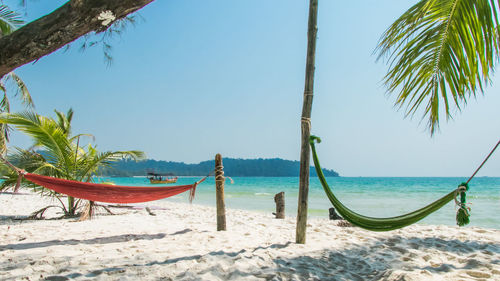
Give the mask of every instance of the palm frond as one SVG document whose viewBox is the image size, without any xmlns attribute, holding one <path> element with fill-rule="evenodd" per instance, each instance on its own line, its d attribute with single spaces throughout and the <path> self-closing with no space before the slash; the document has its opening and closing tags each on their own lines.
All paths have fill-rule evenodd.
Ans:
<svg viewBox="0 0 500 281">
<path fill-rule="evenodd" d="M 47 153 L 46 157 L 53 161 L 64 161 L 64 167 L 67 167 L 67 173 L 68 175 L 73 168 L 74 162 L 71 157 L 73 154 L 72 145 L 68 140 L 65 133 L 58 125 L 56 121 L 50 118 L 44 117 L 28 111 L 27 112 L 17 113 L 4 113 L 0 114 L 0 123 L 10 124 L 34 139 L 36 145 L 44 147 Z"/>
<path fill-rule="evenodd" d="M 126 157 L 137 159 L 144 159 L 144 153 L 139 151 L 122 151 L 101 153 L 93 146 L 89 144 L 86 149 L 79 145 L 79 138 L 85 134 L 70 136 L 71 122 L 74 112 L 70 109 L 66 115 L 56 110 L 57 120 L 41 116 L 29 111 L 20 113 L 0 113 L 0 126 L 11 125 L 32 138 L 35 143 L 34 148 L 29 150 L 18 149 L 8 156 L 10 162 L 18 167 L 30 172 L 54 177 L 80 181 L 90 181 L 92 177 L 100 167 L 109 165 L 113 162 Z M 74 215 L 81 200 L 76 200 L 72 197 L 68 197 L 67 209 L 60 198 L 58 193 L 37 185 L 28 181 L 23 181 L 22 186 L 30 188 L 42 195 L 53 196 L 59 200 L 66 215 Z M 19 175 L 15 172 L 8 172 L 0 186 L 0 190 L 16 185 L 15 184 Z"/>
<path fill-rule="evenodd" d="M 40 159 L 40 155 L 34 153 L 30 151 L 19 148 L 15 148 L 15 151 L 10 153 L 7 157 L 8 161 L 17 167 L 22 168 L 29 172 L 30 172 L 35 168 L 33 168 Z M 10 166 L 8 172 L 4 174 L 3 181 L 0 188 L 2 190 L 11 187 L 13 188 L 16 184 L 18 176 L 19 176 L 17 172 L 11 170 Z M 36 185 L 26 181 L 23 181 L 22 187 L 35 187 Z"/>
<path fill-rule="evenodd" d="M 99 152 L 93 146 L 89 145 L 87 149 L 86 155 L 81 158 L 78 164 L 80 178 L 77 180 L 84 181 L 88 181 L 92 175 L 96 173 L 99 168 L 108 166 L 114 162 L 118 161 L 125 158 L 131 158 L 137 160 L 145 158 L 145 154 L 141 151 L 117 151 L 113 152 L 109 151 L 105 152 Z"/>
<path fill-rule="evenodd" d="M 19 15 L 15 12 L 9 9 L 9 7 L 3 4 L 0 4 L 0 27 L 1 35 L 7 35 L 13 32 L 18 27 L 24 23 L 24 22 Z"/>
<path fill-rule="evenodd" d="M 0 124 L 0 154 L 3 154 L 2 155 L 6 152 L 7 146 L 7 142 L 9 141 L 9 137 L 10 127 L 6 124 Z M 4 90 L 4 94 L 2 99 L 0 102 L 0 112 L 10 112 L 10 103 L 6 92 Z"/>
<path fill-rule="evenodd" d="M 7 125 L 5 124 L 0 124 L 0 154 L 3 155 L 7 150 L 8 134 L 7 129 Z"/>
<path fill-rule="evenodd" d="M 4 94 L 2 100 L 0 102 L 0 112 L 10 112 L 10 102 L 8 97 L 5 91 L 4 90 Z"/>
<path fill-rule="evenodd" d="M 69 138 L 70 141 L 73 142 L 77 140 L 82 137 L 88 137 L 93 141 L 95 141 L 95 136 L 91 134 L 78 134 Z"/>
<path fill-rule="evenodd" d="M 471 96 L 476 96 L 477 92 L 483 92 L 485 85 L 490 83 L 490 76 L 498 57 L 498 38 L 496 30 L 498 26 L 497 9 L 494 0 L 479 0 L 475 1 L 461 0 L 421 0 L 407 11 L 388 28 L 381 38 L 377 48 L 379 54 L 378 59 L 386 58 L 389 65 L 389 71 L 383 79 L 389 93 L 398 92 L 395 103 L 399 108 L 405 107 L 406 116 L 413 115 L 417 112 L 421 105 L 425 104 L 422 118 L 428 118 L 428 126 L 432 135 L 439 128 L 440 112 L 439 107 L 444 106 L 444 113 L 447 119 L 451 117 L 451 106 L 459 111 Z M 453 100 L 449 101 L 449 94 Z"/>
<path fill-rule="evenodd" d="M 43 155 L 45 152 L 39 153 L 34 151 L 18 148 L 14 148 L 16 149 L 7 156 L 8 160 L 15 166 L 21 168 L 30 173 L 41 174 L 54 177 L 64 177 L 65 172 L 54 165 L 50 163 L 49 164 Z M 15 185 L 17 180 L 18 175 L 17 172 L 9 171 L 10 172 L 4 175 L 4 180 L 1 185 L 0 189 L 4 189 Z M 35 184 L 29 181 L 23 181 L 22 186 L 30 188 L 35 192 L 51 195 L 55 195 L 56 193 Z"/>
<path fill-rule="evenodd" d="M 63 129 L 68 136 L 71 134 L 71 123 L 73 116 L 73 111 L 71 107 L 66 114 L 63 113 L 57 110 L 54 110 L 56 114 L 57 118 L 58 125 Z"/>
<path fill-rule="evenodd" d="M 5 95 L 7 91 L 7 90 L 3 82 L 3 81 L 0 80 L 0 91 L 4 92 Z"/>
<path fill-rule="evenodd" d="M 16 74 L 13 72 L 11 72 L 6 75 L 9 77 L 13 80 L 17 87 L 17 91 L 16 95 L 20 95 L 21 99 L 21 101 L 26 107 L 31 109 L 34 108 L 34 103 L 29 91 L 26 85 L 22 79 Z"/>
<path fill-rule="evenodd" d="M 69 121 L 67 122 L 71 124 L 73 118 L 74 112 L 72 108 L 68 109 L 68 110 L 66 114 L 66 119 Z"/>
</svg>

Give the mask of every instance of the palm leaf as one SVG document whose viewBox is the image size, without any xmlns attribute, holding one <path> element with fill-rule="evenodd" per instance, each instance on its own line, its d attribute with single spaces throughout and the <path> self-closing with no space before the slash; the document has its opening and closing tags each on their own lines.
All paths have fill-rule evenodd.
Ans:
<svg viewBox="0 0 500 281">
<path fill-rule="evenodd" d="M 8 125 L 4 124 L 0 124 L 0 154 L 2 154 L 3 155 L 6 151 L 7 147 L 7 143 L 9 140 L 9 133 L 10 129 Z M 10 103 L 7 95 L 4 89 L 3 85 L 0 84 L 0 88 L 3 90 L 4 94 L 2 99 L 0 102 L 0 112 L 10 112 Z"/>
<path fill-rule="evenodd" d="M 69 133 L 71 129 L 71 122 L 74 112 L 70 109 L 66 115 L 56 110 L 57 120 L 51 118 L 40 116 L 33 112 L 13 113 L 0 113 L 0 127 L 9 124 L 32 138 L 35 144 L 32 150 L 18 149 L 16 153 L 11 153 L 8 158 L 15 165 L 29 172 L 60 178 L 82 181 L 90 181 L 92 177 L 100 167 L 109 165 L 113 162 L 126 157 L 137 159 L 144 158 L 144 153 L 139 151 L 123 151 L 99 153 L 96 148 L 89 144 L 87 150 L 79 145 L 79 138 L 85 134 L 80 134 L 72 137 Z M 27 181 L 23 181 L 23 187 L 29 187 L 43 195 L 53 196 L 59 200 L 66 215 L 73 215 L 81 200 L 76 200 L 72 197 L 68 197 L 68 209 L 59 198 L 60 194 Z M 9 172 L 0 186 L 0 190 L 15 185 L 18 176 L 17 172 Z M 40 150 L 34 151 L 35 147 Z"/>
<path fill-rule="evenodd" d="M 4 92 L 5 95 L 7 91 L 7 90 L 3 82 L 3 81 L 0 80 L 0 91 Z"/>
<path fill-rule="evenodd" d="M 0 112 L 10 112 L 10 102 L 8 97 L 5 91 L 3 91 L 4 93 L 2 100 L 0 102 Z"/>
<path fill-rule="evenodd" d="M 15 151 L 9 154 L 7 158 L 10 162 L 16 166 L 21 168 L 31 173 L 36 173 L 48 175 L 57 177 L 64 173 L 54 166 L 46 162 L 46 161 L 42 154 L 32 151 L 19 148 L 15 148 Z M 4 189 L 15 185 L 18 177 L 18 173 L 14 171 L 10 171 L 9 167 L 9 172 L 4 176 L 4 180 L 1 185 L 0 189 Z M 39 186 L 29 181 L 23 181 L 23 186 L 31 188 L 36 192 L 44 193 L 51 193 L 51 191 Z"/>
<path fill-rule="evenodd" d="M 63 113 L 57 110 L 54 110 L 56 114 L 57 118 L 58 125 L 65 131 L 67 135 L 70 135 L 71 133 L 71 123 L 73 116 L 73 111 L 71 107 L 66 114 Z"/>
<path fill-rule="evenodd" d="M 52 163 L 62 161 L 63 163 L 62 167 L 64 167 L 66 171 L 65 178 L 69 177 L 69 175 L 73 169 L 74 162 L 71 157 L 73 155 L 72 145 L 68 140 L 64 131 L 60 128 L 55 120 L 35 114 L 31 112 L 24 112 L 22 113 L 4 113 L 0 114 L 0 123 L 11 124 L 21 131 L 32 137 L 35 141 L 35 145 L 44 147 L 47 153 L 47 160 Z"/>
<path fill-rule="evenodd" d="M 88 181 L 92 175 L 96 173 L 99 168 L 103 167 L 108 166 L 113 162 L 115 162 L 125 158 L 131 158 L 135 160 L 144 159 L 146 155 L 141 151 L 117 151 L 113 152 L 109 151 L 105 152 L 99 152 L 93 147 L 90 144 L 87 149 L 87 153 L 82 157 L 78 164 L 79 170 L 79 175 L 80 175 L 78 180 L 83 181 Z"/>
<path fill-rule="evenodd" d="M 80 138 L 86 136 L 84 137 L 88 137 L 91 138 L 94 142 L 95 140 L 95 136 L 91 134 L 78 134 L 69 138 L 70 142 L 72 142 L 76 141 Z"/>
<path fill-rule="evenodd" d="M 26 107 L 30 108 L 34 108 L 34 103 L 27 87 L 23 80 L 16 74 L 13 72 L 7 73 L 7 77 L 9 77 L 13 80 L 17 87 L 18 90 L 16 94 L 21 96 L 21 101 Z"/>
<path fill-rule="evenodd" d="M 0 27 L 1 35 L 7 35 L 11 33 L 24 22 L 16 12 L 10 10 L 9 7 L 3 4 L 0 4 Z"/>
<path fill-rule="evenodd" d="M 377 48 L 379 55 L 378 59 L 386 58 L 389 65 L 389 70 L 383 81 L 388 88 L 388 93 L 398 92 L 395 103 L 400 108 L 405 106 L 406 116 L 413 116 L 424 103 L 423 118 L 428 118 L 428 126 L 432 135 L 439 128 L 440 106 L 444 107 L 444 113 L 447 119 L 451 117 L 451 107 L 459 111 L 471 96 L 475 97 L 478 92 L 483 92 L 485 85 L 490 83 L 490 76 L 498 57 L 498 46 L 496 29 L 498 25 L 497 8 L 494 0 L 421 0 L 407 11 L 388 28 L 381 38 Z"/>
</svg>

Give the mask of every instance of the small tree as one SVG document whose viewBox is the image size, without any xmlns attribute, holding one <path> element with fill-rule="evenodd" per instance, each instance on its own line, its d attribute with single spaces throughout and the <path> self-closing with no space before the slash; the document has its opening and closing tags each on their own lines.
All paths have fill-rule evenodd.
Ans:
<svg viewBox="0 0 500 281">
<path fill-rule="evenodd" d="M 41 116 L 33 112 L 15 113 L 0 113 L 0 124 L 10 124 L 33 139 L 33 146 L 29 149 L 18 148 L 8 156 L 12 163 L 30 173 L 34 173 L 71 180 L 86 182 L 91 182 L 100 167 L 108 166 L 113 162 L 129 156 L 134 159 L 144 159 L 144 153 L 140 151 L 130 151 L 98 152 L 95 146 L 90 143 L 83 147 L 79 144 L 81 136 L 89 136 L 81 134 L 71 136 L 71 122 L 73 114 L 71 108 L 66 115 L 56 111 L 59 120 Z M 66 217 L 76 216 L 76 211 L 80 204 L 81 200 L 76 200 L 69 195 L 66 206 L 62 201 L 59 194 L 27 181 L 23 181 L 23 187 L 30 188 L 44 195 L 53 196 L 59 200 Z M 18 176 L 16 172 L 10 172 L 0 187 L 1 190 L 11 187 L 16 181 Z"/>
</svg>

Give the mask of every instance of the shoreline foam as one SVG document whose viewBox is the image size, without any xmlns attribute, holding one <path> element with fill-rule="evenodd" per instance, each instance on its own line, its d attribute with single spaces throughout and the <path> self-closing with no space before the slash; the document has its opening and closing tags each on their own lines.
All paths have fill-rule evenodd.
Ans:
<svg viewBox="0 0 500 281">
<path fill-rule="evenodd" d="M 30 221 L 18 221 L 11 218 L 25 216 L 43 207 L 59 203 L 35 195 L 23 196 L 0 194 L 0 280 L 86 280 L 90 279 L 101 280 L 459 280 L 500 280 L 500 230 L 474 227 L 461 228 L 448 226 L 414 225 L 401 230 L 383 233 L 375 233 L 352 227 L 338 227 L 335 222 L 324 219 L 309 219 L 306 245 L 295 244 L 295 217 L 288 217 L 283 220 L 277 220 L 270 214 L 231 209 L 227 210 L 227 231 L 216 232 L 215 208 L 211 207 L 164 201 L 158 201 L 139 205 L 150 206 L 156 215 L 152 216 L 142 209 L 112 209 L 116 216 L 100 215 L 89 221 L 77 222 L 73 219 Z M 53 209 L 48 216 L 58 216 Z"/>
</svg>

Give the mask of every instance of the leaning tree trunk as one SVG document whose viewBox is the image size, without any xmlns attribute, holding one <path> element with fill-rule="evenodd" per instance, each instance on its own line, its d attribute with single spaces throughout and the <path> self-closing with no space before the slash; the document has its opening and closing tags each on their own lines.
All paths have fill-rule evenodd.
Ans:
<svg viewBox="0 0 500 281">
<path fill-rule="evenodd" d="M 308 206 L 309 177 L 310 163 L 310 151 L 309 142 L 311 126 L 311 122 L 310 118 L 312 109 L 314 80 L 315 62 L 316 36 L 318 30 L 317 25 L 318 0 L 310 0 L 309 10 L 308 31 L 307 59 L 306 64 L 305 82 L 301 124 L 301 130 L 302 134 L 301 143 L 300 170 L 299 189 L 298 208 L 296 234 L 296 243 L 304 244 L 306 240 L 307 212 Z"/>
<path fill-rule="evenodd" d="M 71 0 L 53 12 L 22 27 L 9 35 L 0 38 L 0 78 L 12 71 L 16 68 L 36 60 L 57 50 L 65 45 L 90 32 L 101 32 L 107 29 L 114 21 L 122 18 L 140 9 L 154 0 Z"/>
</svg>

